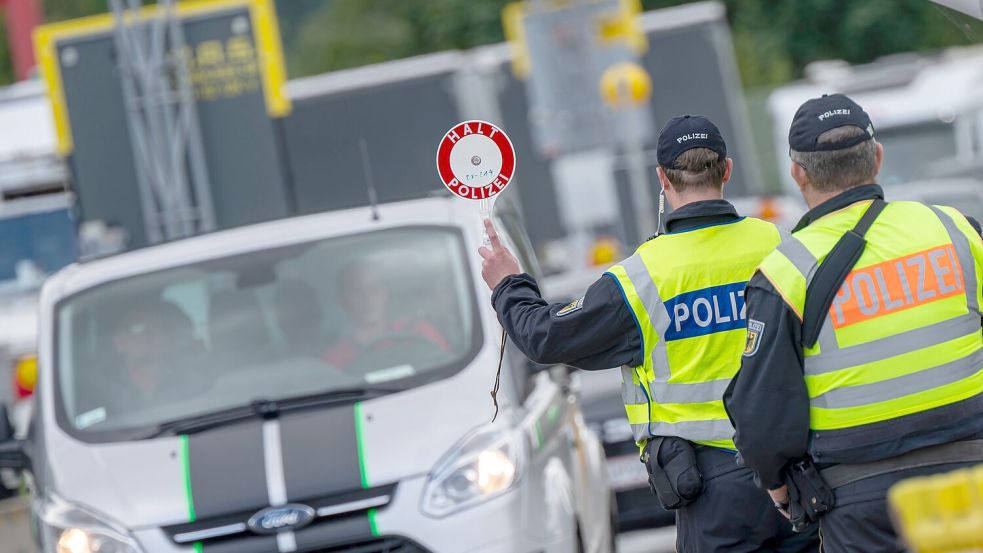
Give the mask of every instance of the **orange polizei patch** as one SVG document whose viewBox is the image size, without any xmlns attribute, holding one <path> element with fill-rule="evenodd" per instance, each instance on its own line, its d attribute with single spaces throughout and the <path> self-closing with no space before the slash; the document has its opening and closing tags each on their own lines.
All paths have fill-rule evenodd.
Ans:
<svg viewBox="0 0 983 553">
<path fill-rule="evenodd" d="M 829 314 L 835 328 L 840 328 L 963 293 L 964 284 L 960 265 L 952 243 L 854 270 L 848 275 L 833 301 Z"/>
</svg>

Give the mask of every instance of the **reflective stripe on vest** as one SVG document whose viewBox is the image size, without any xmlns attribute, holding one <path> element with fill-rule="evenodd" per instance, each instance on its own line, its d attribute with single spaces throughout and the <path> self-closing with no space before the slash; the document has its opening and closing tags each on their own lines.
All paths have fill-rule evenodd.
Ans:
<svg viewBox="0 0 983 553">
<path fill-rule="evenodd" d="M 641 338 L 643 366 L 622 368 L 622 394 L 634 437 L 640 445 L 653 436 L 677 436 L 709 445 L 733 448 L 733 430 L 722 404 L 723 393 L 739 366 L 740 356 L 746 337 L 746 312 L 743 295 L 746 282 L 762 258 L 781 241 L 779 231 L 771 224 L 755 219 L 743 219 L 735 222 L 677 234 L 668 234 L 643 244 L 634 255 L 607 271 L 619 284 L 638 325 Z"/>
<path fill-rule="evenodd" d="M 867 234 L 868 247 L 842 285 L 824 321 L 816 347 L 804 349 L 804 373 L 810 399 L 811 427 L 814 431 L 851 428 L 930 410 L 975 396 L 983 390 L 983 343 L 979 307 L 979 259 L 983 259 L 983 243 L 961 215 L 953 210 L 909 202 L 891 202 Z M 792 310 L 801 316 L 806 290 L 820 262 L 842 234 L 857 221 L 870 202 L 860 202 L 821 218 L 784 241 L 760 268 Z M 918 420 L 912 420 L 912 431 L 918 431 Z"/>
</svg>

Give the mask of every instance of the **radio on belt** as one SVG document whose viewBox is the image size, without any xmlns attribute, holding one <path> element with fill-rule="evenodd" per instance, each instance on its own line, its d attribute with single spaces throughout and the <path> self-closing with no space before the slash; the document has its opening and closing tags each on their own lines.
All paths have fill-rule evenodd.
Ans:
<svg viewBox="0 0 983 553">
<path fill-rule="evenodd" d="M 490 217 L 493 198 L 507 187 L 514 177 L 516 159 L 513 145 L 507 134 L 498 127 L 488 122 L 480 120 L 467 120 L 456 125 L 446 132 L 439 144 L 436 157 L 437 172 L 444 185 L 454 194 L 465 199 L 477 201 L 481 219 Z M 487 235 L 483 241 L 488 242 Z"/>
</svg>

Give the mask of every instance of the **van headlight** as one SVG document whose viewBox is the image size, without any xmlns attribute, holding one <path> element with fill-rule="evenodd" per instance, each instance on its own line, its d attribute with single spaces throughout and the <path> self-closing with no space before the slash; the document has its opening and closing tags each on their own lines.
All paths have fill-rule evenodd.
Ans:
<svg viewBox="0 0 983 553">
<path fill-rule="evenodd" d="M 454 512 L 480 503 L 507 491 L 518 481 L 525 455 L 525 444 L 520 435 L 507 430 L 485 427 L 469 435 L 444 456 L 428 477 L 422 500 L 422 511 L 429 516 L 442 517 Z"/>
<path fill-rule="evenodd" d="M 73 505 L 53 495 L 46 501 L 41 514 L 42 539 L 45 553 L 144 553 L 130 534 L 114 523 L 107 522 L 104 518 L 96 516 L 79 506 Z"/>
</svg>

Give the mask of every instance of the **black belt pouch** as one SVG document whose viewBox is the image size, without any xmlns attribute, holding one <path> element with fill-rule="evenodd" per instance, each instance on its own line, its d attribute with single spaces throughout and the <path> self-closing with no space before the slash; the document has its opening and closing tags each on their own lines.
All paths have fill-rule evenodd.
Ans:
<svg viewBox="0 0 983 553">
<path fill-rule="evenodd" d="M 827 512 L 832 509 L 835 503 L 835 495 L 811 460 L 807 458 L 790 466 L 787 472 L 787 481 L 790 501 L 789 512 L 793 528 L 797 532 L 801 532 L 816 522 Z"/>
<path fill-rule="evenodd" d="M 649 475 L 649 483 L 652 490 L 657 496 L 663 508 L 667 510 L 676 510 L 696 500 L 703 491 L 704 481 L 697 464 L 696 453 L 692 443 L 677 437 L 654 437 L 645 445 L 641 460 L 645 465 Z"/>
</svg>

